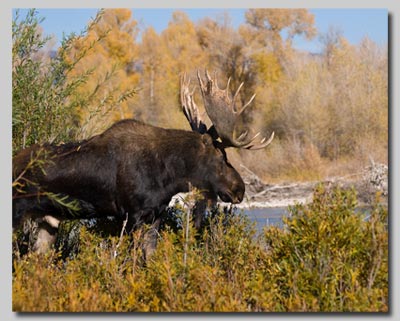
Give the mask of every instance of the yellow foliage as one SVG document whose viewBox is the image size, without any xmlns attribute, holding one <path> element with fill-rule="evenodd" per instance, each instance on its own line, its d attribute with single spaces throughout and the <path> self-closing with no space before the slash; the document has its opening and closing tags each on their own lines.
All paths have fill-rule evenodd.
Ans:
<svg viewBox="0 0 400 321">
<path fill-rule="evenodd" d="M 138 56 L 138 47 L 135 43 L 135 38 L 137 34 L 137 22 L 131 19 L 131 11 L 127 9 L 107 9 L 100 13 L 100 18 L 97 23 L 90 27 L 88 33 L 83 37 L 77 39 L 74 46 L 74 50 L 71 54 L 71 59 L 87 51 L 85 57 L 79 61 L 69 76 L 72 80 L 77 74 L 90 73 L 89 79 L 76 90 L 76 113 L 81 129 L 77 136 L 83 138 L 90 136 L 103 130 L 117 120 L 134 116 L 131 109 L 128 99 L 138 84 L 139 76 L 130 68 Z"/>
<path fill-rule="evenodd" d="M 197 41 L 195 26 L 185 13 L 177 11 L 173 13 L 172 19 L 167 28 L 159 35 L 151 28 L 146 29 L 142 36 L 142 40 L 140 48 L 140 54 L 142 58 L 143 65 L 143 69 L 140 86 L 142 89 L 140 93 L 140 99 L 135 106 L 136 114 L 139 114 L 141 119 L 152 124 L 175 128 L 188 128 L 187 124 L 179 105 L 179 77 L 182 72 L 189 72 L 194 69 L 204 66 L 206 62 L 205 55 Z"/>
<path fill-rule="evenodd" d="M 367 311 L 384 312 L 388 310 L 388 259 L 387 210 L 378 202 L 367 212 L 358 210 L 354 192 L 334 188 L 329 190 L 320 185 L 315 191 L 313 201 L 307 205 L 299 205 L 289 208 L 291 216 L 284 218 L 284 227 L 269 226 L 259 235 L 255 234 L 254 226 L 244 214 L 238 213 L 231 214 L 220 212 L 211 217 L 202 235 L 196 232 L 190 221 L 188 230 L 179 228 L 174 232 L 168 228 L 160 233 L 157 249 L 151 258 L 144 262 L 142 257 L 143 235 L 144 229 L 135 231 L 132 236 L 101 238 L 83 229 L 81 233 L 79 253 L 73 258 L 62 261 L 54 251 L 46 255 L 30 254 L 20 257 L 15 253 L 13 265 L 13 310 L 23 312 L 233 312 L 332 312 Z M 175 217 L 187 217 L 176 208 Z"/>
<path fill-rule="evenodd" d="M 258 74 L 262 82 L 267 85 L 270 83 L 277 82 L 282 74 L 282 69 L 276 56 L 272 53 L 265 53 L 261 52 L 253 55 L 252 58 L 255 63 L 254 69 Z"/>
</svg>

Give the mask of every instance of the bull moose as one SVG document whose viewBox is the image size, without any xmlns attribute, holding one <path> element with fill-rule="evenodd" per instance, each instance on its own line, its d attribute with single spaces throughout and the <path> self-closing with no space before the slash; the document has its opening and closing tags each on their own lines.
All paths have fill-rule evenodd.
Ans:
<svg viewBox="0 0 400 321">
<path fill-rule="evenodd" d="M 223 201 L 235 204 L 242 202 L 245 191 L 245 185 L 240 175 L 228 161 L 225 151 L 226 147 L 254 149 L 264 148 L 272 141 L 273 137 L 259 139 L 259 133 L 250 138 L 247 130 L 237 136 L 235 129 L 238 118 L 254 97 L 241 108 L 237 108 L 237 99 L 241 84 L 232 98 L 229 93 L 229 81 L 226 89 L 222 90 L 217 86 L 216 75 L 213 80 L 206 70 L 206 83 L 202 78 L 198 71 L 197 75 L 206 111 L 212 123 L 208 129 L 200 115 L 190 90 L 190 82 L 184 74 L 181 78 L 181 104 L 192 131 L 162 128 L 149 125 L 132 119 L 119 121 L 101 134 L 80 142 L 57 145 L 52 144 L 34 145 L 20 151 L 13 159 L 13 180 L 20 183 L 13 185 L 13 228 L 19 226 L 23 219 L 29 216 L 40 221 L 40 237 L 35 245 L 36 251 L 44 251 L 54 241 L 59 222 L 68 219 L 83 219 L 105 217 L 127 218 L 127 232 L 144 224 L 151 224 L 153 233 L 158 229 L 162 215 L 172 197 L 177 193 L 189 191 L 189 185 L 199 188 L 208 199 L 215 200 L 219 197 Z M 39 166 L 31 166 L 34 158 L 46 158 Z M 71 202 L 76 206 L 73 211 L 61 204 Z M 63 202 L 57 202 L 51 195 L 62 198 Z M 199 214 L 195 219 L 197 227 L 200 221 Z M 155 248 L 154 236 L 151 247 Z"/>
</svg>

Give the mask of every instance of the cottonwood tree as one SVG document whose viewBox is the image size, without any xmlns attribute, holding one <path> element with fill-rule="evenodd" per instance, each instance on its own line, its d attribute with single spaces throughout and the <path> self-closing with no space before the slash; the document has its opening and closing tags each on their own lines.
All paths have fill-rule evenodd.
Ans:
<svg viewBox="0 0 400 321">
<path fill-rule="evenodd" d="M 136 104 L 136 108 L 142 119 L 151 123 L 161 125 L 165 127 L 186 128 L 186 122 L 179 106 L 179 75 L 183 72 L 192 72 L 198 67 L 207 65 L 206 56 L 197 41 L 195 25 L 186 14 L 180 11 L 175 11 L 172 15 L 171 20 L 165 30 L 159 35 L 151 28 L 146 29 L 143 34 L 140 48 L 142 69 L 140 101 Z"/>
<path fill-rule="evenodd" d="M 76 134 L 76 138 L 85 138 L 101 131 L 117 120 L 133 116 L 128 98 L 133 97 L 138 81 L 138 75 L 133 68 L 135 62 L 138 58 L 138 47 L 135 41 L 138 32 L 137 22 L 131 19 L 131 9 L 106 9 L 99 12 L 97 22 L 89 31 L 86 36 L 79 39 L 74 43 L 74 50 L 71 55 L 71 59 L 83 52 L 90 51 L 76 66 L 69 76 L 72 80 L 79 73 L 85 72 L 90 74 L 90 78 L 81 86 L 74 97 L 76 101 L 76 120 L 81 130 Z"/>
</svg>

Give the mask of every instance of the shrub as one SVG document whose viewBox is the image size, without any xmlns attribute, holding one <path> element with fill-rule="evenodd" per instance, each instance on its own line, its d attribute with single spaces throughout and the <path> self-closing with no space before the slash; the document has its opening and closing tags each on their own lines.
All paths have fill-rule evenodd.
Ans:
<svg viewBox="0 0 400 321">
<path fill-rule="evenodd" d="M 70 133 L 73 128 L 72 117 L 73 102 L 69 98 L 76 87 L 86 80 L 88 74 L 81 74 L 72 81 L 67 81 L 67 75 L 82 57 L 75 57 L 74 61 L 68 62 L 67 56 L 73 45 L 76 36 L 72 35 L 64 39 L 61 46 L 52 58 L 47 47 L 51 38 L 42 36 L 39 26 L 43 19 L 38 19 L 36 10 L 29 10 L 25 18 L 20 20 L 18 10 L 12 24 L 12 53 L 13 57 L 12 66 L 13 110 L 12 120 L 13 142 L 13 151 L 15 152 L 32 144 L 51 141 L 58 142 L 70 138 Z"/>
<path fill-rule="evenodd" d="M 136 231 L 130 236 L 113 236 L 105 238 L 88 232 L 85 228 L 81 229 L 79 250 L 75 257 L 60 260 L 57 252 L 53 251 L 44 257 L 31 253 L 21 257 L 16 254 L 13 264 L 13 311 L 20 311 L 198 311 L 208 312 L 237 311 L 263 311 L 267 312 L 288 311 L 370 311 L 381 312 L 388 311 L 388 249 L 387 210 L 377 202 L 371 209 L 358 209 L 355 192 L 320 186 L 316 189 L 312 204 L 291 206 L 289 217 L 285 218 L 283 228 L 267 227 L 262 235 L 257 236 L 253 225 L 242 212 L 227 216 L 222 209 L 211 216 L 204 230 L 200 233 L 194 229 L 191 218 L 187 224 L 185 211 L 180 219 L 181 228 L 173 229 L 167 225 L 160 233 L 157 248 L 152 257 L 144 262 L 142 248 L 144 228 Z"/>
<path fill-rule="evenodd" d="M 262 277 L 276 281 L 269 290 L 270 300 L 274 301 L 279 310 L 290 311 L 388 311 L 388 247 L 387 210 L 377 203 L 370 209 L 358 209 L 355 190 L 346 191 L 336 188 L 328 190 L 321 184 L 315 191 L 312 203 L 308 205 L 297 205 L 289 209 L 292 216 L 284 219 L 285 229 L 281 230 L 274 228 L 266 229 L 265 236 L 268 246 L 268 265 Z"/>
</svg>

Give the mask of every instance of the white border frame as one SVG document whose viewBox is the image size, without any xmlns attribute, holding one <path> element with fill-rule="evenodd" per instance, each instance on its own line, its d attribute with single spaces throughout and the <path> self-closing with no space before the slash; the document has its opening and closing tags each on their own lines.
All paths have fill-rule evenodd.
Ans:
<svg viewBox="0 0 400 321">
<path fill-rule="evenodd" d="M 0 34 L 2 53 L 0 61 L 0 85 L 2 96 L 0 111 L 1 145 L 0 168 L 2 223 L 0 227 L 0 281 L 1 287 L 0 294 L 1 320 L 10 320 L 25 318 L 36 320 L 60 318 L 64 320 L 69 320 L 77 317 L 91 319 L 105 318 L 114 320 L 121 317 L 137 318 L 158 317 L 186 318 L 190 317 L 195 319 L 205 317 L 218 318 L 222 317 L 265 318 L 273 320 L 290 317 L 305 319 L 311 317 L 327 319 L 338 317 L 342 320 L 349 320 L 356 317 L 400 320 L 399 307 L 395 302 L 399 302 L 399 243 L 399 198 L 399 171 L 398 164 L 400 164 L 398 139 L 400 135 L 399 118 L 400 114 L 398 102 L 399 93 L 398 89 L 399 71 L 398 64 L 399 54 L 400 26 L 398 21 L 400 14 L 400 1 L 386 0 L 326 0 L 322 1 L 308 0 L 297 1 L 289 0 L 249 0 L 245 2 L 220 1 L 216 0 L 211 2 L 195 0 L 190 1 L 176 0 L 165 1 L 157 0 L 138 1 L 134 0 L 127 1 L 117 0 L 112 1 L 102 0 L 93 1 L 61 0 L 57 1 L 45 0 L 9 0 L 0 2 Z M 390 149 L 389 157 L 390 165 L 390 255 L 390 315 L 384 314 L 301 314 L 256 314 L 198 314 L 185 315 L 173 314 L 92 314 L 18 314 L 12 312 L 11 281 L 11 180 L 11 116 L 12 110 L 11 59 L 11 32 L 12 8 L 98 8 L 102 7 L 149 8 L 222 8 L 226 7 L 235 8 L 267 7 L 290 8 L 387 8 L 389 13 L 390 77 L 389 125 Z"/>
</svg>

